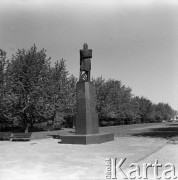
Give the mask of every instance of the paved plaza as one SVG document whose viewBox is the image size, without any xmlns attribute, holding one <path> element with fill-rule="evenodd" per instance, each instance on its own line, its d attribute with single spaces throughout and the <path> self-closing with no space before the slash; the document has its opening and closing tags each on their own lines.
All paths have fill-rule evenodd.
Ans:
<svg viewBox="0 0 178 180">
<path fill-rule="evenodd" d="M 168 139 L 162 138 L 130 136 L 126 136 L 121 137 L 115 136 L 115 140 L 113 141 L 101 144 L 85 145 L 79 145 L 61 144 L 59 139 L 54 139 L 50 138 L 41 140 L 34 140 L 26 142 L 20 142 L 0 141 L 0 180 L 64 180 L 84 180 L 86 179 L 101 180 L 105 179 L 106 170 L 105 161 L 108 158 L 127 158 L 122 167 L 122 169 L 127 170 L 130 164 L 135 162 L 139 164 L 148 163 L 154 163 L 155 159 L 158 159 L 160 163 L 164 164 L 169 162 L 175 165 L 176 169 L 178 166 L 178 145 L 171 143 Z M 142 127 L 136 130 L 146 130 L 150 127 Z M 152 172 L 147 177 L 153 177 Z"/>
</svg>

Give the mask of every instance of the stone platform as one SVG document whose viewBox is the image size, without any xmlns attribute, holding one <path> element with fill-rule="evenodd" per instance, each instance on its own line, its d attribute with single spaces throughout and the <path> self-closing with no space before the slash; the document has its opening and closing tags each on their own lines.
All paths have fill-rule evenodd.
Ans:
<svg viewBox="0 0 178 180">
<path fill-rule="evenodd" d="M 95 134 L 81 135 L 65 135 L 61 136 L 61 142 L 64 144 L 85 144 L 83 145 L 92 144 L 98 144 L 110 141 L 113 141 L 114 139 L 114 134 L 112 133 L 103 133 L 99 134 Z"/>
</svg>

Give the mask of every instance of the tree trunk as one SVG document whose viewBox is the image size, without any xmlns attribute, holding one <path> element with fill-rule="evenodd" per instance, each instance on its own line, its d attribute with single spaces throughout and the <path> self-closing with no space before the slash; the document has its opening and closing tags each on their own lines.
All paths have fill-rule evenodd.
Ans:
<svg viewBox="0 0 178 180">
<path fill-rule="evenodd" d="M 33 127 L 34 122 L 32 121 L 31 120 L 30 127 L 31 131 L 33 131 L 34 125 Z"/>
<path fill-rule="evenodd" d="M 28 115 L 24 114 L 24 125 L 25 133 L 28 133 L 29 127 L 28 118 L 27 120 L 27 116 Z"/>
<path fill-rule="evenodd" d="M 26 124 L 25 133 L 27 133 L 29 132 L 29 124 L 28 123 Z"/>
</svg>

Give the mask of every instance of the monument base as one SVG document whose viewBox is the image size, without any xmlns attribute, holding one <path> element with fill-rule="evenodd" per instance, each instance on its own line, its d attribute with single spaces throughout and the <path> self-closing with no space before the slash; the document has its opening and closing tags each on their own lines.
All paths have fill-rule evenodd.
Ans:
<svg viewBox="0 0 178 180">
<path fill-rule="evenodd" d="M 61 140 L 62 144 L 85 144 L 83 145 L 92 144 L 98 144 L 110 141 L 113 141 L 114 139 L 114 134 L 112 133 L 103 133 L 99 134 L 95 134 L 79 135 L 63 135 L 61 136 Z"/>
<path fill-rule="evenodd" d="M 83 145 L 92 144 L 98 144 L 114 140 L 114 134 L 112 133 L 99 133 L 98 118 L 98 114 L 96 113 L 95 104 L 95 88 L 93 83 L 91 82 L 78 82 L 76 86 L 77 104 L 77 111 L 75 127 L 75 135 L 62 135 L 61 138 L 61 143 L 64 144 L 85 144 Z"/>
</svg>

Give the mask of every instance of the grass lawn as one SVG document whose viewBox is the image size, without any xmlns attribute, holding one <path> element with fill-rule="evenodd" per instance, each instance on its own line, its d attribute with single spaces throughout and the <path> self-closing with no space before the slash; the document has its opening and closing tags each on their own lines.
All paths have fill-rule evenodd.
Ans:
<svg viewBox="0 0 178 180">
<path fill-rule="evenodd" d="M 177 137 L 178 135 L 178 123 L 148 123 L 144 124 L 140 124 L 128 125 L 112 127 L 108 127 L 100 128 L 100 131 L 103 132 L 114 132 L 115 134 L 115 136 L 126 136 L 130 135 L 135 136 L 149 137 L 156 138 L 164 138 L 168 139 L 170 138 Z"/>
<path fill-rule="evenodd" d="M 102 133 L 114 133 L 116 137 L 117 136 L 119 137 L 126 136 L 138 136 L 156 138 L 166 138 L 166 139 L 178 136 L 178 123 L 146 123 L 142 124 L 138 124 L 124 125 L 116 126 L 100 127 L 99 130 Z M 68 128 L 59 131 L 59 135 L 68 134 L 74 134 L 76 130 L 72 129 L 66 129 Z"/>
</svg>

